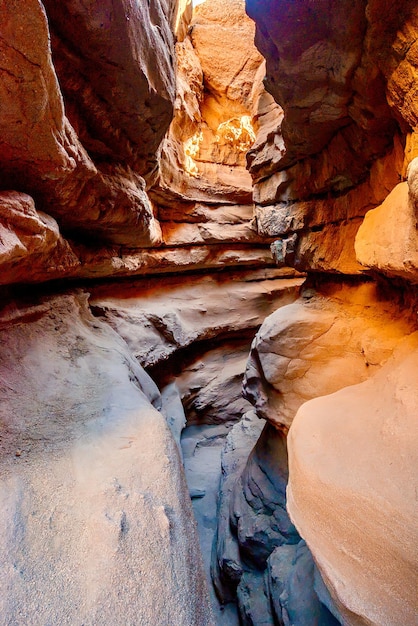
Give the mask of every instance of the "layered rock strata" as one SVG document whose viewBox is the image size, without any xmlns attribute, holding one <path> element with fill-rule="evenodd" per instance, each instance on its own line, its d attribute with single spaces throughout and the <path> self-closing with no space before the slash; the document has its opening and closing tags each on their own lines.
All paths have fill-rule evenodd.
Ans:
<svg viewBox="0 0 418 626">
<path fill-rule="evenodd" d="M 417 246 L 416 48 L 418 17 L 416 2 L 396 0 L 389 8 L 380 0 L 331 1 L 247 0 L 248 20 L 239 1 L 208 0 L 192 16 L 188 3 L 154 0 L 148 3 L 6 0 L 0 9 L 2 25 L 0 83 L 0 260 L 2 292 L 2 419 L 1 448 L 3 517 L 1 593 L 2 615 L 8 623 L 20 615 L 24 623 L 156 623 L 213 624 L 177 443 L 187 419 L 193 424 L 182 442 L 185 465 L 196 480 L 191 488 L 206 553 L 214 527 L 214 489 L 203 490 L 196 452 L 199 448 L 215 484 L 221 474 L 211 444 L 215 435 L 225 439 L 212 569 L 218 595 L 224 604 L 237 597 L 242 624 L 412 624 L 415 616 L 416 518 L 412 504 L 416 463 L 412 420 L 418 405 L 415 390 Z M 300 299 L 295 269 L 311 274 Z M 94 279 L 130 277 L 133 282 L 94 284 Z M 289 429 L 290 475 L 286 510 L 287 434 Z M 66 278 L 45 288 L 12 287 Z M 67 279 L 78 280 L 82 291 L 73 292 Z M 255 30 L 255 41 L 266 62 L 249 42 Z M 162 387 L 161 394 L 141 363 Z M 239 394 L 245 368 L 244 398 Z"/>
<path fill-rule="evenodd" d="M 258 234 L 253 215 L 251 178 L 245 168 L 245 151 L 252 140 L 250 93 L 253 78 L 262 58 L 247 42 L 254 28 L 239 2 L 222 28 L 236 55 L 232 64 L 214 58 L 217 28 L 206 8 L 188 33 L 192 9 L 185 3 L 155 1 L 134 5 L 128 2 L 23 2 L 9 0 L 0 9 L 2 23 L 0 85 L 0 244 L 2 319 L 2 416 L 1 451 L 4 530 L 2 537 L 1 615 L 8 623 L 18 615 L 24 623 L 85 623 L 208 624 L 214 623 L 177 441 L 185 421 L 182 399 L 192 422 L 232 422 L 249 406 L 239 389 L 251 338 L 267 314 L 296 298 L 302 279 L 293 279 L 295 272 L 275 269 L 266 238 Z M 142 277 L 137 283 L 86 288 L 84 280 L 112 277 Z M 170 170 L 170 140 L 182 145 L 180 170 Z M 164 388 L 161 394 L 140 363 L 149 368 Z M 192 137 L 206 137 L 197 156 Z M 66 278 L 79 281 L 81 292 L 74 293 Z M 202 84 L 211 85 L 211 96 L 202 97 Z M 199 161 L 200 177 L 186 166 Z M 234 89 L 229 89 L 231 69 L 235 76 Z M 215 21 L 222 7 L 214 2 Z M 161 146 L 175 111 L 172 128 Z"/>
<path fill-rule="evenodd" d="M 2 42 L 3 65 L 0 86 L 2 97 L 0 163 L 2 168 L 0 188 L 8 193 L 0 196 L 2 284 L 41 281 L 59 278 L 93 278 L 222 268 L 243 263 L 257 268 L 272 264 L 265 237 L 258 234 L 253 215 L 251 178 L 245 168 L 245 152 L 255 136 L 251 126 L 251 85 L 262 58 L 253 46 L 248 46 L 255 27 L 245 15 L 242 2 L 234 2 L 229 17 L 219 26 L 222 4 L 213 0 L 209 9 L 202 7 L 188 30 L 192 10 L 183 3 L 155 1 L 144 7 L 122 2 L 100 4 L 68 1 L 59 6 L 34 0 L 29 5 L 10 1 L 2 7 L 2 20 L 5 25 Z M 226 64 L 216 53 L 220 27 L 234 52 Z M 175 112 L 168 136 L 161 144 Z M 30 218 L 24 218 L 30 204 Z M 195 174 L 196 162 L 202 170 Z"/>
<path fill-rule="evenodd" d="M 254 340 L 243 389 L 258 413 L 283 435 L 289 430 L 290 466 L 289 511 L 296 528 L 306 540 L 321 575 L 315 569 L 302 543 L 284 541 L 265 555 L 253 559 L 251 574 L 243 576 L 248 563 L 248 543 L 257 542 L 266 511 L 258 503 L 253 507 L 250 539 L 236 525 L 235 502 L 269 501 L 270 480 L 279 480 L 282 471 L 272 468 L 269 480 L 253 481 L 252 469 L 261 438 L 236 485 L 238 495 L 225 494 L 229 505 L 222 499 L 221 511 L 229 507 L 235 558 L 233 568 L 223 554 L 225 542 L 231 542 L 231 532 L 220 521 L 215 576 L 226 602 L 231 598 L 231 589 L 237 588 L 243 623 L 325 623 L 325 619 L 351 624 L 413 623 L 415 611 L 416 519 L 403 483 L 415 485 L 416 463 L 409 415 L 418 409 L 415 391 L 398 371 L 414 365 L 416 317 L 416 156 L 415 75 L 416 6 L 413 2 L 399 3 L 387 18 L 382 18 L 382 4 L 376 0 L 332 8 L 329 2 L 247 2 L 247 12 L 256 20 L 256 43 L 266 59 L 266 87 L 277 102 L 260 90 L 254 118 L 259 127 L 257 140 L 247 157 L 255 185 L 254 196 L 259 233 L 277 237 L 271 249 L 278 265 L 291 265 L 311 274 L 301 300 L 268 317 Z M 296 589 L 293 566 L 307 558 L 302 571 L 311 579 L 307 614 L 294 615 L 288 589 Z M 404 528 L 383 538 L 386 515 L 395 517 Z M 283 511 L 285 496 L 280 497 L 272 511 Z M 394 560 L 399 571 L 395 582 L 390 571 Z M 363 437 L 375 439 L 367 452 Z M 268 530 L 260 545 L 268 546 Z M 402 594 L 398 588 L 398 580 L 404 580 Z M 387 445 L 398 460 L 389 458 Z M 298 596 L 300 610 L 305 601 Z"/>
</svg>

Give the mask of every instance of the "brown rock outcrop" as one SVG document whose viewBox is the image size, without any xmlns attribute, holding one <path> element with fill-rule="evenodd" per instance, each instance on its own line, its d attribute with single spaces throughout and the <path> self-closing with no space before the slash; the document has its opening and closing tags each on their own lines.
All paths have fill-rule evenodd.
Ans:
<svg viewBox="0 0 418 626">
<path fill-rule="evenodd" d="M 54 1 L 46 0 L 45 5 L 53 34 L 52 45 L 55 65 L 68 110 L 68 115 L 88 153 L 99 160 L 127 163 L 143 176 L 150 176 L 157 165 L 157 150 L 171 121 L 175 94 L 173 21 L 176 4 L 173 0 L 155 0 L 151 3 L 132 3 L 125 0 L 97 2 L 92 1 L 66 0 L 58 5 Z"/>
<path fill-rule="evenodd" d="M 347 11 L 336 9 L 326 0 L 312 7 L 306 2 L 249 2 L 246 9 L 257 22 L 256 43 L 267 59 L 267 87 L 284 110 L 284 120 L 281 112 L 276 112 L 276 129 L 273 114 L 263 116 L 266 98 L 260 100 L 257 114 L 260 124 L 266 123 L 270 130 L 261 135 L 248 155 L 249 166 L 255 181 L 255 199 L 259 216 L 263 214 L 265 205 L 269 214 L 276 208 L 281 211 L 291 204 L 298 205 L 298 214 L 309 217 L 303 226 L 287 228 L 297 235 L 293 255 L 288 261 L 300 268 L 329 272 L 356 273 L 361 271 L 354 254 L 354 240 L 365 211 L 364 185 L 374 184 L 370 168 L 379 169 L 380 189 L 371 208 L 379 205 L 387 194 L 382 192 L 382 169 L 387 168 L 385 186 L 390 191 L 399 181 L 405 170 L 403 163 L 404 155 L 397 136 L 396 122 L 402 122 L 401 144 L 409 124 L 414 130 L 413 115 L 405 106 L 396 107 L 394 93 L 404 93 L 412 112 L 415 106 L 407 95 L 414 76 L 413 53 L 409 55 L 407 41 L 413 40 L 416 19 L 415 10 L 410 1 L 400 7 L 396 17 L 390 16 L 384 26 L 376 16 L 380 10 L 377 2 L 363 2 L 347 3 Z M 320 225 L 308 225 L 310 214 L 322 213 L 321 205 L 326 205 L 328 214 L 322 229 L 322 244 L 316 230 Z M 346 216 L 335 214 L 332 206 L 339 206 L 347 194 L 351 195 L 351 212 Z M 311 202 L 311 210 L 303 206 L 304 202 Z M 285 230 L 277 234 L 282 238 L 286 236 Z"/>
<path fill-rule="evenodd" d="M 278 428 L 287 429 L 298 410 L 289 438 L 290 466 L 289 510 L 296 526 L 308 544 L 337 606 L 328 605 L 336 618 L 347 624 L 412 624 L 416 613 L 416 516 L 403 485 L 411 483 L 417 467 L 410 416 L 416 409 L 416 393 L 411 377 L 416 350 L 412 333 L 416 328 L 417 234 L 416 186 L 417 76 L 416 46 L 418 19 L 416 1 L 388 3 L 378 0 L 341 3 L 295 1 L 246 0 L 247 12 L 257 21 L 256 44 L 266 58 L 266 85 L 277 105 L 260 91 L 255 114 L 259 127 L 256 141 L 247 158 L 254 185 L 255 213 L 259 232 L 278 238 L 271 246 L 276 263 L 323 275 L 311 282 L 320 288 L 321 300 L 308 290 L 307 301 L 280 310 L 263 324 L 254 342 L 247 372 L 246 392 L 258 411 Z M 282 553 L 277 589 L 287 589 L 289 568 Z M 343 276 L 367 273 L 375 283 L 354 281 Z M 337 272 L 339 285 L 352 285 L 339 290 L 335 286 Z"/>
<path fill-rule="evenodd" d="M 331 393 L 339 389 L 365 380 L 386 362 L 401 339 L 414 329 L 413 318 L 380 298 L 374 283 L 367 283 L 361 286 L 335 288 L 322 295 L 306 291 L 306 298 L 278 310 L 265 320 L 253 341 L 244 383 L 244 393 L 256 408 L 259 415 L 274 424 L 277 428 L 287 430 L 300 406 L 309 399 Z"/>
<path fill-rule="evenodd" d="M 53 216 L 64 230 L 79 233 L 95 231 L 95 237 L 118 243 L 145 246 L 158 243 L 160 235 L 145 189 L 145 183 L 139 174 L 146 173 L 145 169 L 137 173 L 132 172 L 126 159 L 122 162 L 110 164 L 94 164 L 65 115 L 62 97 L 52 62 L 48 27 L 44 7 L 36 0 L 31 0 L 30 5 L 11 0 L 2 5 L 2 46 L 5 66 L 1 75 L 1 89 L 4 114 L 0 116 L 1 143 L 0 148 L 0 162 L 2 169 L 0 183 L 3 188 L 24 190 L 34 197 L 37 207 Z M 133 81 L 139 70 L 134 70 L 135 59 L 132 47 L 125 51 L 124 61 L 129 67 L 127 82 Z M 123 105 L 125 95 L 119 91 L 113 94 L 114 101 Z M 155 134 L 159 143 L 163 126 Z M 171 108 L 170 104 L 166 116 L 168 126 Z M 120 126 L 115 134 L 124 133 Z M 115 18 L 110 11 L 109 18 L 111 22 Z M 101 80 L 101 84 L 108 85 L 107 81 Z M 171 69 L 172 83 L 175 75 Z M 137 30 L 139 20 L 136 16 Z"/>
<path fill-rule="evenodd" d="M 26 282 L 48 278 L 55 278 L 71 273 L 79 264 L 79 260 L 69 245 L 60 235 L 57 223 L 52 217 L 35 210 L 33 199 L 26 194 L 15 192 L 0 192 L 0 265 L 1 269 L 0 284 L 6 284 L 14 282 Z"/>
<path fill-rule="evenodd" d="M 368 268 L 390 277 L 401 277 L 413 283 L 418 283 L 418 236 L 416 210 L 409 193 L 408 183 L 404 182 L 396 186 L 380 207 L 368 212 L 356 236 L 355 247 L 357 258 L 362 265 Z"/>
</svg>

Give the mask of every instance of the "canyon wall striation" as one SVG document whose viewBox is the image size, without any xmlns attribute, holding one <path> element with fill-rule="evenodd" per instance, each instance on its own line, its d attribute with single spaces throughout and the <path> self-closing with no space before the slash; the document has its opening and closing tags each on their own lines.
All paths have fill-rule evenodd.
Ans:
<svg viewBox="0 0 418 626">
<path fill-rule="evenodd" d="M 243 624 L 413 624 L 416 618 L 417 517 L 413 493 L 416 488 L 417 430 L 410 418 L 418 409 L 416 378 L 417 217 L 416 200 L 416 70 L 415 46 L 418 14 L 415 2 L 398 3 L 390 8 L 377 0 L 340 3 L 298 1 L 246 0 L 247 13 L 256 21 L 256 44 L 266 60 L 266 93 L 261 90 L 255 112 L 256 140 L 246 157 L 253 179 L 257 232 L 276 239 L 270 248 L 278 266 L 291 266 L 309 275 L 298 300 L 268 316 L 253 341 L 244 379 L 244 395 L 268 424 L 231 490 L 228 478 L 221 488 L 221 511 L 227 511 L 228 525 L 220 518 L 213 564 L 214 579 L 225 600 L 236 589 Z M 285 439 L 289 431 L 289 476 L 287 471 Z"/>
<path fill-rule="evenodd" d="M 246 14 L 243 0 L 208 0 L 193 11 L 189 1 L 155 0 L 145 2 L 5 0 L 0 8 L 2 30 L 0 40 L 0 336 L 0 495 L 2 502 L 0 613 L 4 623 L 237 625 L 413 625 L 417 610 L 416 423 L 418 146 L 417 53 L 418 10 L 414 1 L 352 0 L 246 0 Z M 216 595 L 205 580 L 210 566 Z M 183 464 L 193 479 L 186 486 Z M 189 491 L 198 523 L 202 556 Z"/>
<path fill-rule="evenodd" d="M 230 428 L 252 406 L 242 397 L 241 383 L 252 338 L 267 315 L 296 299 L 304 278 L 294 269 L 276 267 L 269 249 L 270 240 L 257 232 L 252 199 L 252 179 L 246 169 L 245 154 L 253 140 L 251 91 L 263 59 L 251 43 L 255 28 L 238 0 L 221 24 L 224 6 L 219 2 L 193 16 L 190 3 L 158 0 L 147 3 L 67 1 L 61 4 L 8 0 L 1 5 L 0 138 L 1 430 L 2 564 L 0 598 L 3 623 L 116 623 L 169 624 L 174 618 L 185 625 L 214 623 L 191 505 L 178 442 L 185 423 L 220 428 L 222 443 Z M 230 42 L 229 59 L 220 55 L 219 40 Z"/>
</svg>

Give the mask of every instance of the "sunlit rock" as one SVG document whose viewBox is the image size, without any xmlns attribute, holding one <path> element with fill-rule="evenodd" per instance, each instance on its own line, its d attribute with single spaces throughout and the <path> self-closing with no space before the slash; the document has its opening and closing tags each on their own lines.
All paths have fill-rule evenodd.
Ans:
<svg viewBox="0 0 418 626">
<path fill-rule="evenodd" d="M 395 277 L 399 276 L 414 283 L 418 283 L 418 238 L 416 210 L 409 192 L 408 184 L 405 182 L 398 185 L 385 200 L 381 206 L 367 213 L 356 237 L 355 246 L 357 257 L 360 263 L 369 269 L 376 271 L 385 275 Z"/>
<path fill-rule="evenodd" d="M 416 423 L 418 400 L 416 380 L 418 337 L 415 333 L 401 343 L 385 366 L 367 381 L 306 403 L 300 408 L 289 432 L 290 479 L 288 491 L 288 509 L 298 529 L 306 540 L 346 623 L 351 625 L 382 624 L 404 625 L 414 623 L 416 615 L 417 561 L 417 538 L 416 475 L 418 445 Z"/>
<path fill-rule="evenodd" d="M 366 380 L 386 362 L 401 339 L 414 329 L 414 320 L 380 298 L 374 284 L 366 284 L 359 288 L 337 288 L 326 297 L 316 296 L 307 291 L 307 297 L 278 310 L 265 320 L 253 342 L 244 380 L 244 394 L 255 407 L 258 414 L 280 429 L 287 430 L 300 406 L 309 399 L 335 392 L 339 389 Z"/>
<path fill-rule="evenodd" d="M 177 45 L 177 62 L 178 84 L 174 118 L 169 132 L 163 146 L 160 168 L 160 179 L 154 193 L 167 204 L 173 196 L 181 200 L 243 202 L 251 202 L 251 178 L 245 168 L 245 155 L 255 139 L 255 134 L 252 124 L 252 98 L 254 78 L 262 62 L 261 57 L 253 45 L 254 25 L 245 14 L 243 0 L 234 0 L 228 3 L 228 11 L 220 0 L 207 0 L 195 10 L 188 36 Z M 185 173 L 180 179 L 177 174 L 180 168 Z"/>
</svg>

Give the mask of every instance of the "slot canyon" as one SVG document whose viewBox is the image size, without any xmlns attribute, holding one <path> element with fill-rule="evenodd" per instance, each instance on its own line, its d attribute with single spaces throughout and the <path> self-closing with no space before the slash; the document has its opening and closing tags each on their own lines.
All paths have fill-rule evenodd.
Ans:
<svg viewBox="0 0 418 626">
<path fill-rule="evenodd" d="M 418 0 L 206 0 L 194 6 L 189 0 L 1 0 L 0 13 L 0 626 L 417 626 L 418 611 Z"/>
</svg>

